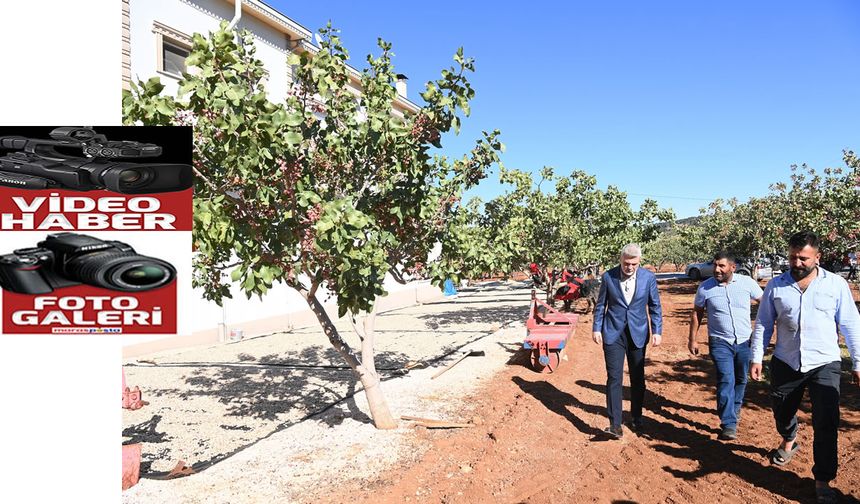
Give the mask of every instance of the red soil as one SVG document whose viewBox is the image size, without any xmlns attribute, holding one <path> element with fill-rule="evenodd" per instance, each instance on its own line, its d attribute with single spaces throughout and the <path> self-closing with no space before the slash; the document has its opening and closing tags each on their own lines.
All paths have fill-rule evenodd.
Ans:
<svg viewBox="0 0 860 504">
<path fill-rule="evenodd" d="M 596 502 L 739 503 L 814 502 L 811 417 L 808 399 L 801 405 L 799 440 L 802 447 L 787 467 L 772 466 L 767 455 L 779 442 L 770 409 L 767 384 L 750 382 L 736 442 L 717 441 L 719 421 L 715 413 L 714 367 L 707 355 L 707 328 L 699 331 L 700 348 L 704 356 L 691 357 L 686 348 L 689 315 L 696 284 L 686 279 L 660 283 L 665 325 L 663 345 L 648 348 L 646 412 L 646 432 L 639 436 L 626 429 L 622 440 L 605 440 L 599 433 L 608 423 L 605 416 L 605 371 L 601 347 L 590 340 L 591 315 L 582 315 L 566 361 L 555 374 L 540 375 L 523 366 L 519 355 L 512 355 L 512 364 L 473 398 L 476 427 L 446 431 L 417 428 L 416 434 L 431 441 L 433 447 L 414 465 L 384 474 L 380 479 L 340 488 L 327 494 L 326 501 L 359 503 L 447 502 Z M 833 483 L 843 502 L 860 502 L 860 388 L 844 373 L 842 387 L 842 418 L 839 442 L 839 475 Z M 625 397 L 625 420 L 630 405 Z"/>
</svg>

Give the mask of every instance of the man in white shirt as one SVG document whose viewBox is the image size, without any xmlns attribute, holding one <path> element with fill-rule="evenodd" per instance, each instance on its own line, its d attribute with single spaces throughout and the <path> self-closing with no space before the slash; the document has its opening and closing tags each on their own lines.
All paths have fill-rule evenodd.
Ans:
<svg viewBox="0 0 860 504">
<path fill-rule="evenodd" d="M 814 477 L 818 502 L 836 502 L 836 495 L 828 483 L 836 477 L 838 458 L 839 397 L 842 355 L 838 342 L 841 331 L 851 355 L 854 382 L 860 386 L 860 316 L 847 283 L 843 278 L 818 266 L 821 256 L 818 236 L 810 232 L 798 232 L 789 239 L 789 271 L 771 280 L 766 287 L 761 302 L 751 343 L 750 378 L 761 381 L 763 356 L 776 325 L 777 339 L 770 365 L 772 406 L 777 430 L 784 440 L 771 457 L 772 463 L 780 466 L 788 464 L 801 445 L 797 440 L 797 410 L 807 387 L 812 405 Z"/>
</svg>

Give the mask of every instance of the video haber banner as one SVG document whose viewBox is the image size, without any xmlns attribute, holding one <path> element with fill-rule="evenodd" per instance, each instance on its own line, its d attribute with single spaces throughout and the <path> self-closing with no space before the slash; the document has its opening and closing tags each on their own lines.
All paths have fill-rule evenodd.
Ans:
<svg viewBox="0 0 860 504">
<path fill-rule="evenodd" d="M 185 325 L 178 318 L 178 298 L 190 295 L 192 206 L 192 138 L 191 127 L 0 127 L 0 278 L 3 334 L 174 334 Z"/>
</svg>

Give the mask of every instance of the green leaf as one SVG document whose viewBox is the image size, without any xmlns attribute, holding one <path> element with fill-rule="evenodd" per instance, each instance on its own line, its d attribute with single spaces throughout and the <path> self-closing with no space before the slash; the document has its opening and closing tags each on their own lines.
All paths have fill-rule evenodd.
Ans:
<svg viewBox="0 0 860 504">
<path fill-rule="evenodd" d="M 288 144 L 292 145 L 296 145 L 300 144 L 302 140 L 302 135 L 298 132 L 294 131 L 290 131 L 285 134 L 284 139 Z"/>
<path fill-rule="evenodd" d="M 225 94 L 228 99 L 235 103 L 239 102 L 245 94 L 243 89 L 238 86 L 232 86 L 227 90 Z"/>
<path fill-rule="evenodd" d="M 231 275 L 231 280 L 234 282 L 238 281 L 242 276 L 243 272 L 242 267 L 240 266 L 232 270 Z"/>
<path fill-rule="evenodd" d="M 170 116 L 174 115 L 174 110 L 167 102 L 163 101 L 159 101 L 156 105 L 156 110 L 161 114 Z"/>
<path fill-rule="evenodd" d="M 272 268 L 265 265 L 261 267 L 261 272 L 262 278 L 266 284 L 271 284 L 274 276 Z"/>
<path fill-rule="evenodd" d="M 298 112 L 291 112 L 286 114 L 285 121 L 284 121 L 288 126 L 295 127 L 300 126 L 304 122 L 304 118 L 302 114 Z"/>
<path fill-rule="evenodd" d="M 246 278 L 242 285 L 243 289 L 247 292 L 248 291 L 252 291 L 256 285 L 256 281 L 254 275 L 250 274 L 246 276 Z"/>
<path fill-rule="evenodd" d="M 164 85 L 160 81 L 160 77 L 152 77 L 144 84 L 143 88 L 146 95 L 154 96 L 159 94 L 163 91 Z"/>
<path fill-rule="evenodd" d="M 315 229 L 320 233 L 324 233 L 330 229 L 334 228 L 334 223 L 329 217 L 323 216 L 315 225 Z"/>
</svg>

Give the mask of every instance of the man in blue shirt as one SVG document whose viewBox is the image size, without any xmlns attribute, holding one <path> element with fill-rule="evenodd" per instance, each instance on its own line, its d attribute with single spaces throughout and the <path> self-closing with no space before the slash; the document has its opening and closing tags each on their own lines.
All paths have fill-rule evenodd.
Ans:
<svg viewBox="0 0 860 504">
<path fill-rule="evenodd" d="M 763 354 L 769 343 L 776 323 L 777 339 L 770 365 L 772 406 L 777 429 L 784 441 L 772 455 L 771 462 L 781 466 L 787 464 L 798 449 L 796 412 L 807 387 L 812 405 L 814 477 L 818 502 L 835 502 L 836 496 L 828 483 L 836 477 L 838 463 L 837 450 L 841 357 L 837 329 L 844 337 L 853 362 L 853 381 L 860 386 L 860 318 L 847 282 L 841 277 L 818 266 L 820 256 L 818 236 L 810 232 L 798 232 L 789 239 L 789 271 L 770 281 L 765 290 L 759 309 L 751 345 L 752 354 L 750 373 L 754 380 L 761 380 Z"/>
<path fill-rule="evenodd" d="M 763 293 L 757 282 L 747 276 L 734 274 L 736 267 L 736 260 L 733 254 L 723 251 L 714 256 L 714 276 L 702 282 L 697 291 L 691 316 L 688 348 L 693 355 L 699 354 L 696 336 L 706 309 L 710 356 L 716 366 L 717 386 L 717 410 L 721 424 L 720 440 L 732 440 L 737 438 L 737 426 L 744 395 L 750 358 L 751 314 L 751 300 L 759 301 Z"/>
</svg>

